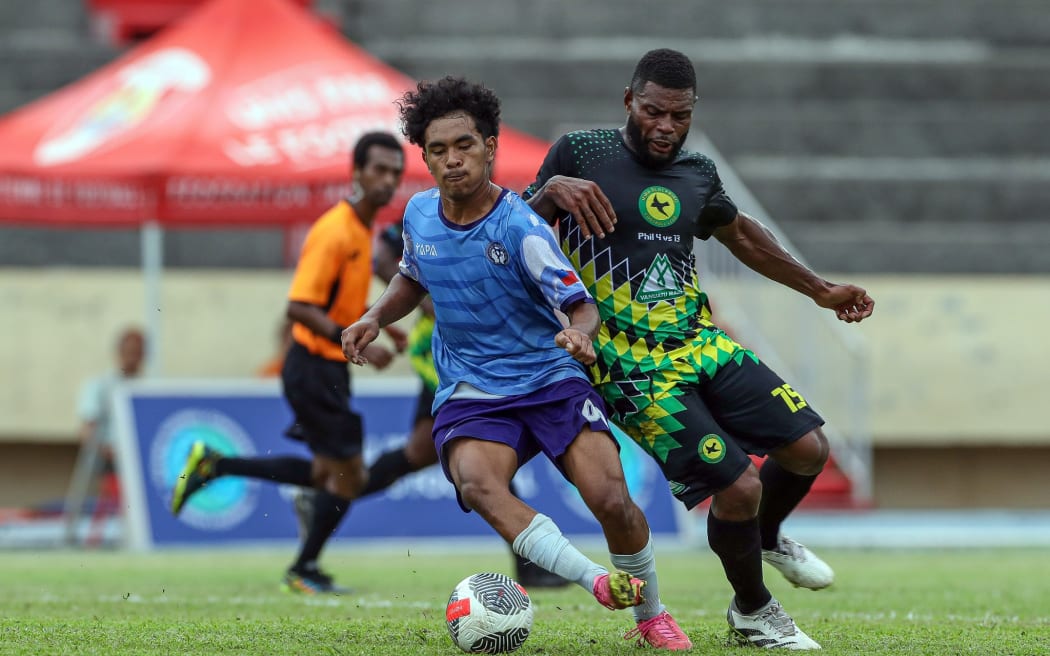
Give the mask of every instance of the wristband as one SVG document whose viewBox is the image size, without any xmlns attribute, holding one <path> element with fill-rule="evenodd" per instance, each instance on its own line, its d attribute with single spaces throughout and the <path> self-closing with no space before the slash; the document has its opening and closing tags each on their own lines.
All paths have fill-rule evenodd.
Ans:
<svg viewBox="0 0 1050 656">
<path fill-rule="evenodd" d="M 333 332 L 328 338 L 337 345 L 341 345 L 341 333 L 345 329 L 337 324 Z"/>
</svg>

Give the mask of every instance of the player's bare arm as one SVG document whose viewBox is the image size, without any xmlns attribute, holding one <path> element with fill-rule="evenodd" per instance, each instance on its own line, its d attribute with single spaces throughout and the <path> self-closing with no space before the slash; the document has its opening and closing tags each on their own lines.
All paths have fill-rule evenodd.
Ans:
<svg viewBox="0 0 1050 656">
<path fill-rule="evenodd" d="M 555 337 L 556 344 L 563 348 L 578 361 L 586 365 L 591 365 L 597 360 L 593 345 L 593 341 L 599 328 L 600 318 L 597 308 L 594 304 L 581 301 L 577 303 L 568 310 L 569 326 L 558 333 Z"/>
<path fill-rule="evenodd" d="M 606 233 L 615 230 L 616 216 L 610 201 L 595 182 L 566 176 L 554 175 L 527 201 L 533 210 L 552 224 L 566 213 L 571 213 L 580 226 L 583 238 L 589 238 L 593 233 L 604 239 Z"/>
<path fill-rule="evenodd" d="M 337 344 L 340 340 L 340 334 L 343 328 L 331 319 L 324 308 L 313 304 L 297 301 L 290 301 L 285 314 L 290 320 L 305 325 L 309 330 L 318 335 L 323 336 Z"/>
<path fill-rule="evenodd" d="M 384 327 L 406 316 L 417 307 L 426 295 L 426 290 L 416 282 L 402 275 L 396 275 L 378 301 L 356 322 L 341 332 L 341 343 L 344 354 L 351 363 L 361 366 L 369 361 L 363 350 L 372 343 Z"/>
<path fill-rule="evenodd" d="M 838 318 L 846 323 L 858 322 L 871 315 L 874 308 L 874 301 L 863 288 L 850 284 L 832 283 L 820 277 L 785 250 L 772 233 L 757 220 L 743 213 L 738 213 L 736 219 L 727 225 L 717 228 L 712 234 L 732 252 L 735 257 L 752 269 L 768 278 L 791 288 L 811 298 L 818 306 L 834 310 Z"/>
</svg>

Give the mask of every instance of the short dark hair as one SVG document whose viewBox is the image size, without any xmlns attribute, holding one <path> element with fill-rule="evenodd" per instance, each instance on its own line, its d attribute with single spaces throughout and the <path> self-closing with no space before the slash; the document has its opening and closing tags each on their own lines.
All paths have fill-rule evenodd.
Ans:
<svg viewBox="0 0 1050 656">
<path fill-rule="evenodd" d="M 398 101 L 402 123 L 402 131 L 411 143 L 424 148 L 425 130 L 432 121 L 457 111 L 462 111 L 473 117 L 476 127 L 484 139 L 498 135 L 500 118 L 500 101 L 493 91 L 481 84 L 469 82 L 463 78 L 447 76 L 437 81 L 419 81 L 415 91 L 406 92 Z"/>
<path fill-rule="evenodd" d="M 373 146 L 378 146 L 397 151 L 404 155 L 403 146 L 396 136 L 388 132 L 377 131 L 365 133 L 361 136 L 354 147 L 352 158 L 353 165 L 355 169 L 361 169 L 367 165 L 369 149 Z"/>
<path fill-rule="evenodd" d="M 671 89 L 696 89 L 696 78 L 694 66 L 687 56 L 676 50 L 663 48 L 650 51 L 644 54 L 637 64 L 630 85 L 631 90 L 636 93 L 641 92 L 647 82 L 651 82 L 660 86 Z"/>
</svg>

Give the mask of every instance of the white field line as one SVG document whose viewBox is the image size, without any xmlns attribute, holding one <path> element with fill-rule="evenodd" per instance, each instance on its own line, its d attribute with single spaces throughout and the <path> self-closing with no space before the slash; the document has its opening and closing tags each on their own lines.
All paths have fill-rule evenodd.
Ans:
<svg viewBox="0 0 1050 656">
<path fill-rule="evenodd" d="M 149 605 L 165 605 L 173 603 L 187 603 L 250 607 L 259 607 L 275 605 L 288 605 L 289 601 L 297 601 L 307 606 L 326 607 L 354 607 L 374 609 L 417 610 L 443 611 L 444 602 L 438 602 L 380 599 L 359 596 L 315 597 L 290 597 L 285 595 L 255 596 L 248 597 L 211 595 L 194 598 L 164 595 L 145 596 L 133 593 L 129 595 L 104 595 L 97 597 L 96 602 L 118 604 L 127 603 Z M 989 612 L 981 615 L 968 615 L 949 613 L 943 615 L 927 612 L 890 610 L 869 612 L 849 611 L 822 612 L 818 610 L 807 614 L 810 619 L 825 618 L 830 620 L 870 622 L 903 621 L 919 624 L 927 624 L 946 621 L 968 624 L 1050 624 L 1050 616 L 1041 616 L 1033 618 L 1022 618 L 1016 615 L 1001 615 Z M 597 614 L 602 614 L 603 609 L 586 604 L 568 604 L 533 598 L 538 608 L 593 611 Z M 679 617 L 721 617 L 723 613 L 697 609 L 680 609 L 675 613 Z M 68 598 L 52 594 L 44 594 L 38 599 L 39 603 L 70 603 Z"/>
</svg>

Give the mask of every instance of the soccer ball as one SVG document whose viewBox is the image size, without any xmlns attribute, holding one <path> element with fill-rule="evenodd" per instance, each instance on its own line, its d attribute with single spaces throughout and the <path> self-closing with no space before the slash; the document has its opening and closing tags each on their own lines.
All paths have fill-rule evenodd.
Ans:
<svg viewBox="0 0 1050 656">
<path fill-rule="evenodd" d="M 514 580 L 503 574 L 487 572 L 471 575 L 457 584 L 450 597 L 446 610 L 446 624 L 453 642 L 462 650 L 469 653 L 495 654 L 513 652 L 521 646 L 529 635 L 533 620 L 533 608 L 526 590 Z"/>
</svg>

